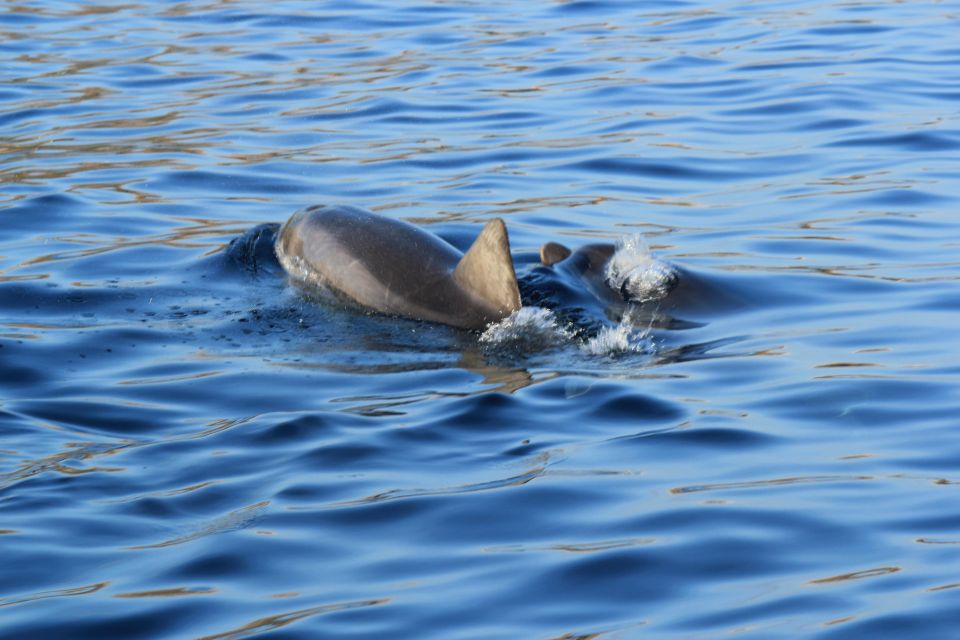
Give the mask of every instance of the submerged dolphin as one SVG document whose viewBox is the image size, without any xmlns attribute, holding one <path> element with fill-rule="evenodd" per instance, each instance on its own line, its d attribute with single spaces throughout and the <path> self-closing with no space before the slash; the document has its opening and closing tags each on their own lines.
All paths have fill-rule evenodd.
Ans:
<svg viewBox="0 0 960 640">
<path fill-rule="evenodd" d="M 639 304 L 662 299 L 675 289 L 679 280 L 678 271 L 673 267 L 657 260 L 644 249 L 637 253 L 628 251 L 623 255 L 616 244 L 588 244 L 573 251 L 564 245 L 549 241 L 540 248 L 540 263 L 547 267 L 560 268 L 581 280 L 589 291 L 601 301 L 607 303 L 632 303 Z"/>
<path fill-rule="evenodd" d="M 489 221 L 465 255 L 443 240 L 408 223 L 378 215 L 356 207 L 339 205 L 309 207 L 294 214 L 280 229 L 274 251 L 287 274 L 306 284 L 328 288 L 362 306 L 382 313 L 441 323 L 467 329 L 481 329 L 508 316 L 522 306 L 505 224 L 499 217 Z"/>
</svg>

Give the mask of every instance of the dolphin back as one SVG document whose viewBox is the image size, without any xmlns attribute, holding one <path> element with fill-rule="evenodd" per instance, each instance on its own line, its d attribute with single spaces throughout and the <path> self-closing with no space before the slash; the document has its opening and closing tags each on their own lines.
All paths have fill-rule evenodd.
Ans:
<svg viewBox="0 0 960 640">
<path fill-rule="evenodd" d="M 411 224 L 354 207 L 333 205 L 309 207 L 295 213 L 281 228 L 275 248 L 278 258 L 288 274 L 301 283 L 331 289 L 363 307 L 384 313 L 471 329 L 480 329 L 507 316 L 519 306 L 519 292 L 502 221 L 491 221 L 465 256 L 443 240 Z M 493 284 L 484 283 L 485 278 L 497 278 Z M 511 281 L 515 298 L 509 294 Z M 487 233 L 492 223 L 495 230 Z"/>
</svg>

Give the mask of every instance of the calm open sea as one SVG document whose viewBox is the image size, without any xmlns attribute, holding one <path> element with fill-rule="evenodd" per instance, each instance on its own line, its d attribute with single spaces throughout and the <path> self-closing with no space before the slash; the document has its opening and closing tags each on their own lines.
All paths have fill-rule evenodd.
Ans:
<svg viewBox="0 0 960 640">
<path fill-rule="evenodd" d="M 90 2 L 8 0 L 0 9 L 0 638 L 132 638 L 568 639 L 579 638 L 956 639 L 960 622 L 960 4 L 934 1 L 551 1 L 461 0 Z M 226 250 L 232 238 L 314 203 L 346 203 L 414 222 L 464 248 L 492 216 L 506 219 L 521 280 L 536 288 L 538 247 L 548 240 L 577 245 L 642 234 L 653 253 L 698 281 L 700 293 L 653 317 L 616 348 L 598 349 L 589 339 L 490 341 L 452 328 L 362 313 L 306 297 L 286 282 L 267 252 Z"/>
</svg>

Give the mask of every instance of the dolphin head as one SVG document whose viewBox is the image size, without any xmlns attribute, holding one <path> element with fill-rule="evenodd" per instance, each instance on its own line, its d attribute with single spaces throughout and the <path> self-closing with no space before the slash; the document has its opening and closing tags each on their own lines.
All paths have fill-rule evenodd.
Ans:
<svg viewBox="0 0 960 640">
<path fill-rule="evenodd" d="M 663 298 L 676 286 L 678 277 L 676 271 L 665 263 L 654 258 L 638 238 L 628 238 L 615 244 L 590 244 L 573 251 L 564 245 L 554 242 L 545 243 L 540 250 L 541 263 L 545 266 L 556 266 L 578 276 L 599 299 L 609 302 L 620 302 L 641 304 Z"/>
</svg>

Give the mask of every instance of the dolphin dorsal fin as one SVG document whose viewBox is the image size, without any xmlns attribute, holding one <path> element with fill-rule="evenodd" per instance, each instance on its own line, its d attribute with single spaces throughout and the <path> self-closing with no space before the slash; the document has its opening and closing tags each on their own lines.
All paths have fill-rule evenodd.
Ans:
<svg viewBox="0 0 960 640">
<path fill-rule="evenodd" d="M 519 309 L 521 305 L 519 290 L 510 252 L 509 240 L 505 224 L 501 218 L 495 218 L 487 223 L 482 231 L 458 264 L 454 272 L 454 278 L 462 286 L 469 289 L 492 304 L 505 315 Z"/>
<path fill-rule="evenodd" d="M 565 246 L 555 242 L 548 242 L 540 248 L 540 255 L 541 263 L 546 266 L 551 266 L 556 263 L 564 260 L 572 254 L 571 250 Z"/>
</svg>

